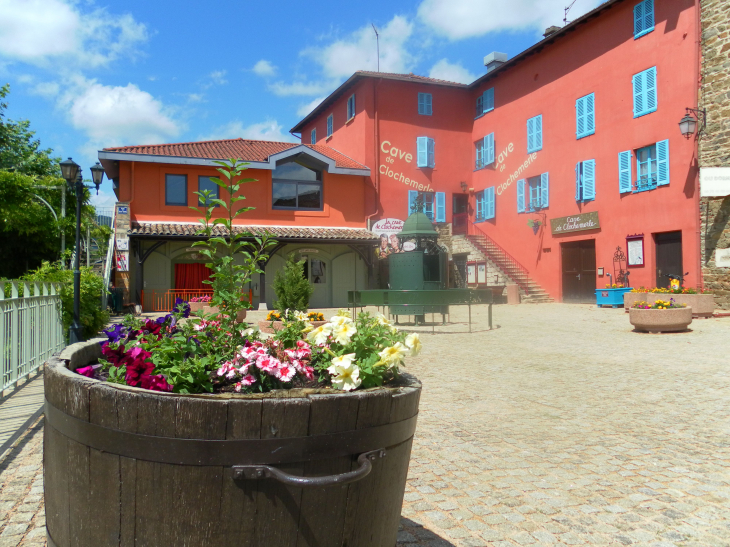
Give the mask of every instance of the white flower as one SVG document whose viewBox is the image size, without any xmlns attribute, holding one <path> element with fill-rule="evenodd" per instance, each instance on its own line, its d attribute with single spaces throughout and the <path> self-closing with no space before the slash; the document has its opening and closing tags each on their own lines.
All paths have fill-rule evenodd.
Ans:
<svg viewBox="0 0 730 547">
<path fill-rule="evenodd" d="M 346 391 L 353 390 L 360 386 L 361 382 L 359 378 L 359 367 L 353 362 L 356 354 L 352 353 L 337 357 L 332 359 L 332 365 L 327 369 L 332 377 L 332 384 L 335 388 Z"/>
<path fill-rule="evenodd" d="M 405 342 L 405 346 L 409 349 L 412 356 L 418 355 L 422 349 L 422 345 L 418 333 L 411 333 L 406 337 Z"/>
<path fill-rule="evenodd" d="M 337 316 L 341 316 L 349 318 L 350 317 L 350 313 L 349 310 L 343 309 L 339 309 L 336 315 Z"/>
<path fill-rule="evenodd" d="M 333 334 L 336 342 L 342 345 L 345 345 L 349 343 L 351 338 L 357 331 L 356 327 L 352 324 L 345 324 L 333 330 Z"/>
<path fill-rule="evenodd" d="M 243 330 L 242 329 L 241 334 L 242 336 L 247 338 L 253 334 L 254 333 L 254 329 L 252 328 L 247 328 Z"/>
<path fill-rule="evenodd" d="M 336 315 L 330 318 L 330 324 L 334 327 L 340 327 L 347 324 L 352 324 L 353 322 L 349 317 L 340 315 Z"/>
<path fill-rule="evenodd" d="M 328 323 L 329 324 L 322 325 L 314 329 L 307 334 L 307 340 L 319 346 L 323 346 L 327 341 L 328 336 L 332 333 L 332 325 Z"/>
<path fill-rule="evenodd" d="M 407 348 L 402 343 L 398 342 L 394 346 L 388 347 L 381 351 L 379 355 L 381 358 L 381 363 L 389 366 L 390 367 L 400 364 L 403 360 L 406 354 Z"/>
<path fill-rule="evenodd" d="M 306 322 L 307 320 L 307 314 L 304 312 L 297 310 L 294 313 L 294 315 L 295 319 L 299 321 Z"/>
<path fill-rule="evenodd" d="M 375 318 L 377 322 L 377 324 L 385 326 L 389 328 L 393 333 L 397 332 L 398 329 L 393 325 L 392 324 L 388 318 L 387 318 L 382 314 L 378 314 Z"/>
</svg>

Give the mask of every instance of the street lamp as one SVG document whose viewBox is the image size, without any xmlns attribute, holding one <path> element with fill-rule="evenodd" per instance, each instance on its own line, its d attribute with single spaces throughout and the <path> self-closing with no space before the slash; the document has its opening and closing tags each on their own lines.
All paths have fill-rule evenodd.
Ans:
<svg viewBox="0 0 730 547">
<path fill-rule="evenodd" d="M 74 269 L 74 287 L 73 320 L 69 330 L 69 343 L 84 342 L 83 331 L 80 321 L 80 243 L 81 209 L 83 201 L 84 188 L 93 188 L 92 186 L 84 186 L 80 166 L 70 158 L 60 163 L 62 175 L 71 191 L 76 193 L 76 227 Z M 104 168 L 97 162 L 91 169 L 94 184 L 98 195 L 99 188 L 103 178 Z"/>
<path fill-rule="evenodd" d="M 680 120 L 679 125 L 681 134 L 688 140 L 695 132 L 699 123 L 700 125 L 698 133 L 698 137 L 700 136 L 705 127 L 706 121 L 706 109 L 698 109 L 686 108 L 686 115 Z"/>
</svg>

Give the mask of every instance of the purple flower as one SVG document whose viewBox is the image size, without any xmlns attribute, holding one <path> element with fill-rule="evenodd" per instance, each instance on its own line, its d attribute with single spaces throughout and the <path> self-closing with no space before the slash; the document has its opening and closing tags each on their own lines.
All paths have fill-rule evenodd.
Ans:
<svg viewBox="0 0 730 547">
<path fill-rule="evenodd" d="M 109 341 L 114 343 L 118 342 L 122 339 L 127 335 L 127 330 L 124 326 L 120 324 L 113 325 L 114 326 L 104 330 L 104 334 L 108 337 Z"/>
<path fill-rule="evenodd" d="M 182 299 L 176 298 L 173 308 L 172 313 L 181 314 L 185 318 L 189 317 L 191 312 L 190 307 L 188 303 Z"/>
</svg>

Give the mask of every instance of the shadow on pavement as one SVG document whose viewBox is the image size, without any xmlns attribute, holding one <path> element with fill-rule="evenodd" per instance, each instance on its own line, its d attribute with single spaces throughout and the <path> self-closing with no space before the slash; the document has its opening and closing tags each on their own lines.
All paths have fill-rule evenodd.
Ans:
<svg viewBox="0 0 730 547">
<path fill-rule="evenodd" d="M 407 518 L 402 517 L 397 540 L 397 547 L 456 547 L 455 544 L 445 539 L 424 527 L 420 524 Z"/>
</svg>

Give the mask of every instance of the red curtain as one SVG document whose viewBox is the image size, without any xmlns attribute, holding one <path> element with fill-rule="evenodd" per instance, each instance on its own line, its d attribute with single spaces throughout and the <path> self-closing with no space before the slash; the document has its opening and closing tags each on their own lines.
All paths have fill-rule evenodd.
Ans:
<svg viewBox="0 0 730 547">
<path fill-rule="evenodd" d="M 179 264 L 175 264 L 175 290 L 194 290 L 205 289 L 210 290 L 211 286 L 202 282 L 210 278 L 211 270 L 201 263 L 183 263 Z"/>
</svg>

